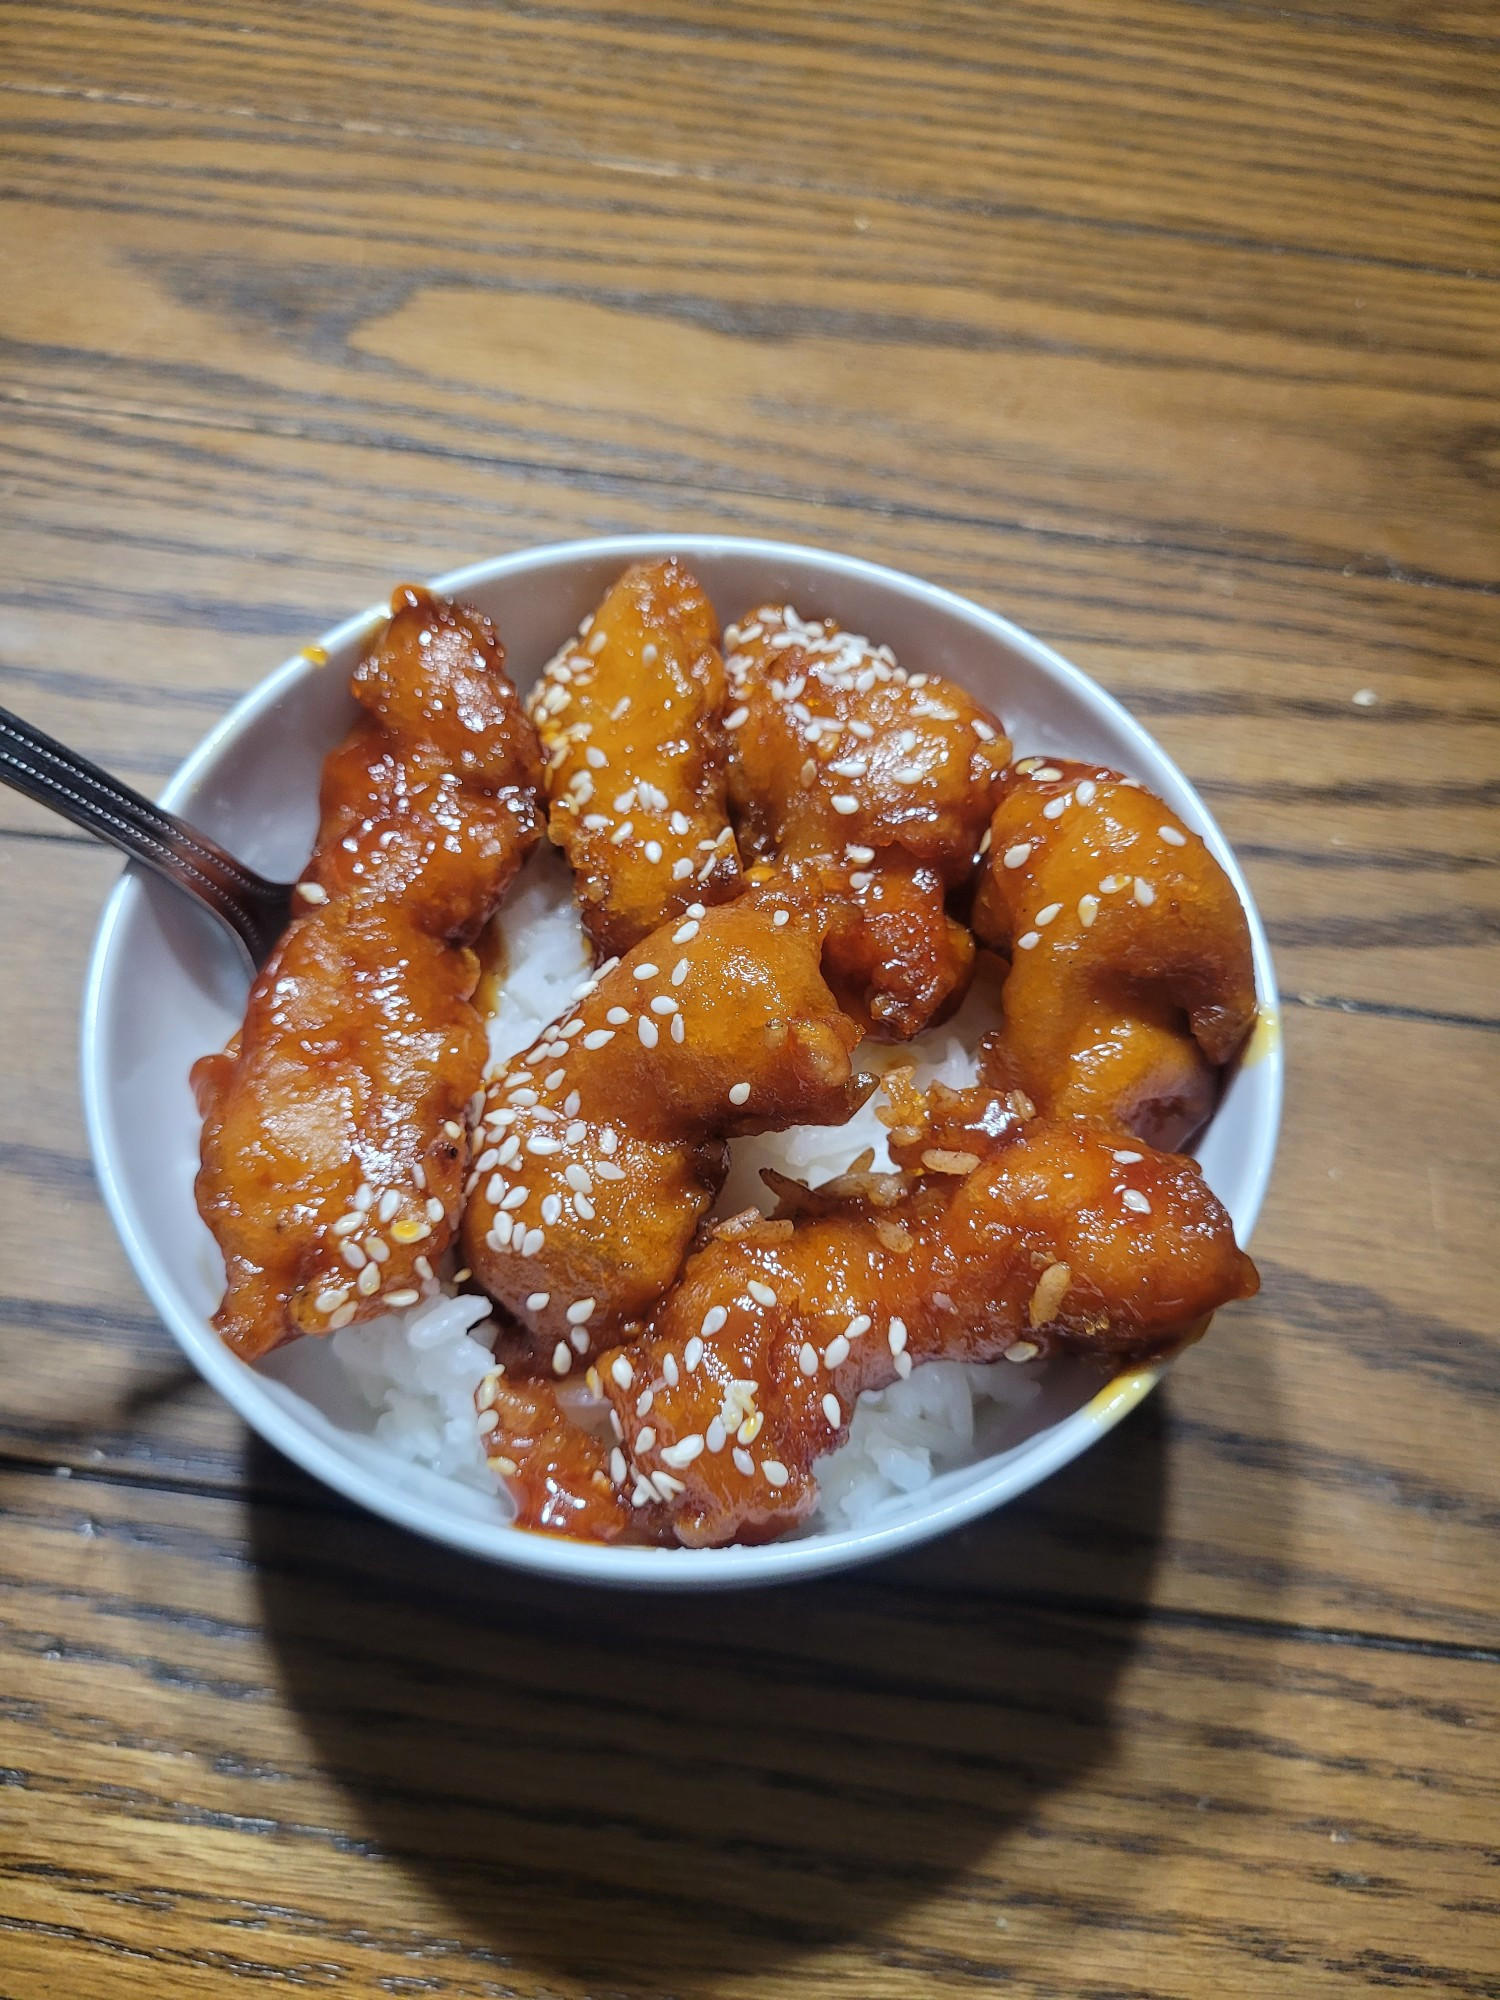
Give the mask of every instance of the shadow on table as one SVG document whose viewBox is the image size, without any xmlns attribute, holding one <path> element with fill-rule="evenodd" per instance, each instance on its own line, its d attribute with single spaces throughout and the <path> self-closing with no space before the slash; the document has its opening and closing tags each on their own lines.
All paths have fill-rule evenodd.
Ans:
<svg viewBox="0 0 1500 2000">
<path fill-rule="evenodd" d="M 464 1958 L 626 1989 L 653 1982 L 699 1990 L 853 1935 L 894 1940 L 905 1905 L 928 1899 L 1061 1788 L 1076 1786 L 1110 1752 L 1113 1697 L 1149 1597 L 1168 1480 L 1163 1394 L 1092 1452 L 1022 1502 L 927 1551 L 848 1576 L 780 1590 L 681 1598 L 593 1592 L 538 1583 L 433 1547 L 336 1503 L 254 1442 L 251 1490 L 285 1495 L 253 1506 L 253 1534 L 267 1636 L 319 1758 L 350 1796 L 346 1838 L 373 1841 L 447 1904 Z M 964 1894 L 988 1893 L 981 1873 Z"/>
</svg>

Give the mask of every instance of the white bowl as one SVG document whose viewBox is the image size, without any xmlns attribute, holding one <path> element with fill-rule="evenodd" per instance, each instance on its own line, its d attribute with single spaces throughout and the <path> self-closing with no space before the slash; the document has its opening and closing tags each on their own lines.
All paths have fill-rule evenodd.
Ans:
<svg viewBox="0 0 1500 2000">
<path fill-rule="evenodd" d="M 222 1345 L 209 1324 L 222 1284 L 218 1253 L 193 1204 L 199 1122 L 187 1081 L 191 1061 L 225 1042 L 242 1015 L 246 979 L 234 947 L 214 922 L 156 879 L 129 870 L 107 901 L 89 971 L 83 1019 L 83 1086 L 91 1143 L 103 1194 L 140 1281 L 186 1355 L 249 1425 L 308 1472 L 391 1521 L 494 1560 L 587 1582 L 689 1588 L 789 1580 L 903 1550 L 1004 1504 L 1071 1460 L 1121 1420 L 1159 1378 L 1159 1369 L 1131 1371 L 1104 1388 L 1082 1367 L 1049 1366 L 1045 1389 L 1001 1450 L 893 1502 L 865 1527 L 818 1531 L 761 1547 L 695 1551 L 591 1546 L 518 1530 L 505 1521 L 498 1500 L 397 1459 L 370 1434 L 372 1421 L 324 1343 L 304 1339 L 253 1370 Z M 494 619 L 522 689 L 630 560 L 673 552 L 687 559 L 726 622 L 770 598 L 888 641 L 905 664 L 956 678 L 1001 713 L 1020 751 L 1094 759 L 1142 779 L 1203 835 L 1234 882 L 1249 915 L 1261 1009 L 1274 1021 L 1276 994 L 1269 948 L 1251 896 L 1229 848 L 1188 782 L 1145 731 L 1081 671 L 1014 625 L 948 592 L 903 574 L 812 548 L 728 537 L 652 535 L 569 543 L 513 554 L 440 577 L 433 588 L 475 604 Z M 377 606 L 324 635 L 325 666 L 298 655 L 258 686 L 211 733 L 169 783 L 161 798 L 267 875 L 290 880 L 304 864 L 315 829 L 319 766 L 355 713 L 345 682 L 366 633 L 385 613 Z M 1281 1110 L 1282 1062 L 1274 1033 L 1258 1058 L 1239 1067 L 1198 1150 L 1208 1179 L 1232 1215 L 1241 1244 L 1248 1240 L 1269 1176 Z"/>
</svg>

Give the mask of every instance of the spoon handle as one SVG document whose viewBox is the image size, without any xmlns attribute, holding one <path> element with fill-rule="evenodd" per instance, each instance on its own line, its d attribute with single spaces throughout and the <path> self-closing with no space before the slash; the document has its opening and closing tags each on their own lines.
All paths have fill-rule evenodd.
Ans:
<svg viewBox="0 0 1500 2000">
<path fill-rule="evenodd" d="M 236 933 L 258 966 L 286 921 L 289 891 L 285 885 L 268 881 L 192 827 L 11 712 L 0 707 L 0 780 L 141 862 L 205 904 Z"/>
</svg>

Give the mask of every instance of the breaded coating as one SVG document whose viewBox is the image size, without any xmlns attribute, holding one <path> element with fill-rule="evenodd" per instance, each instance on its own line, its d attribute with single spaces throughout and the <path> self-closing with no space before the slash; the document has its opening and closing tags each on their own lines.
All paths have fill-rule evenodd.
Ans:
<svg viewBox="0 0 1500 2000">
<path fill-rule="evenodd" d="M 853 1113 L 872 1087 L 850 1070 L 859 1027 L 840 1011 L 820 972 L 827 911 L 793 884 L 774 882 L 714 911 L 699 904 L 586 981 L 574 1008 L 490 1082 L 483 1111 L 483 1149 L 474 1165 L 463 1237 L 466 1257 L 478 1280 L 526 1332 L 522 1349 L 504 1348 L 513 1368 L 564 1375 L 652 1307 L 675 1278 L 697 1225 L 710 1209 L 727 1172 L 727 1137 L 809 1123 L 837 1125 Z"/>
<path fill-rule="evenodd" d="M 1234 886 L 1204 844 L 1152 793 L 1100 766 L 1032 757 L 1007 771 L 991 826 L 990 849 L 973 911 L 980 939 L 1012 959 L 1003 994 L 1004 1028 L 986 1049 L 982 1074 L 1001 1088 L 1019 1087 L 1045 1112 L 1100 1115 L 1158 1146 L 1178 1147 L 1207 1120 L 1216 1099 L 1219 1068 L 1234 1056 L 1255 1020 L 1256 1000 L 1249 927 Z"/>
<path fill-rule="evenodd" d="M 295 899 L 296 913 L 252 987 L 243 1026 L 226 1051 L 196 1063 L 192 1080 L 204 1118 L 196 1200 L 224 1255 L 228 1285 L 214 1323 L 230 1347 L 249 1360 L 302 1333 L 321 1333 L 417 1300 L 437 1288 L 432 1267 L 455 1233 L 469 1153 L 466 1114 L 482 1082 L 488 1046 L 483 1023 L 470 1001 L 479 972 L 471 944 L 540 834 L 540 757 L 490 624 L 477 613 L 406 585 L 393 594 L 391 618 L 360 660 L 350 686 L 367 713 L 324 766 L 319 837 Z"/>
<path fill-rule="evenodd" d="M 829 942 L 828 969 L 835 991 L 875 1034 L 906 1040 L 960 1001 L 972 969 L 974 940 L 945 907 L 949 894 L 970 882 L 1009 746 L 999 720 L 953 682 L 900 668 L 889 648 L 842 630 L 831 620 L 807 622 L 789 606 L 765 605 L 726 634 L 730 698 L 730 798 L 745 853 L 755 859 L 825 866 L 835 914 Z"/>
<path fill-rule="evenodd" d="M 721 721 L 726 685 L 714 608 L 688 570 L 674 558 L 633 564 L 541 674 L 527 701 L 547 758 L 548 835 L 572 866 L 584 923 L 600 955 L 619 955 L 693 902 L 712 904 L 730 899 L 740 888 L 739 854 L 726 809 L 726 741 Z"/>
<path fill-rule="evenodd" d="M 609 1406 L 612 1437 L 567 1441 L 575 1458 L 557 1471 L 579 1497 L 570 1532 L 611 1540 L 626 1532 L 696 1547 L 771 1539 L 805 1518 L 817 1504 L 815 1463 L 845 1440 L 858 1394 L 884 1386 L 927 1359 L 1026 1361 L 1062 1349 L 1114 1365 L 1158 1359 L 1199 1336 L 1216 1307 L 1257 1290 L 1255 1267 L 1236 1247 L 1229 1218 L 1190 1159 L 1133 1146 L 1093 1120 L 1024 1118 L 1010 1103 L 981 1088 L 959 1093 L 937 1090 L 921 1126 L 901 1130 L 898 1146 L 916 1174 L 856 1176 L 812 1193 L 777 1178 L 784 1207 L 770 1220 L 753 1212 L 722 1225 L 692 1258 L 642 1338 L 600 1356 L 596 1378 Z M 532 1496 L 546 1487 L 548 1452 L 559 1440 L 509 1432 L 503 1403 L 488 1448 L 507 1463 L 523 1526 L 542 1525 Z"/>
</svg>

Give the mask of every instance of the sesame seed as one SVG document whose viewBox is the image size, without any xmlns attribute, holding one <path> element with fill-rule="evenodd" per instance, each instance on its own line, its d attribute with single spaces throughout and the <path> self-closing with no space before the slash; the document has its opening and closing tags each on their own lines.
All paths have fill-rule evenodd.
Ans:
<svg viewBox="0 0 1500 2000">
<path fill-rule="evenodd" d="M 1008 869 L 1017 869 L 1023 865 L 1031 853 L 1031 843 L 1019 843 L 1008 848 L 1003 855 L 1003 865 Z"/>
<path fill-rule="evenodd" d="M 356 1270 L 362 1269 L 367 1261 L 366 1253 L 362 1247 L 352 1242 L 345 1242 L 341 1247 L 341 1256 L 349 1267 Z"/>
<path fill-rule="evenodd" d="M 446 1136 L 456 1142 L 463 1137 L 463 1126 L 456 1120 L 446 1120 L 443 1125 L 443 1130 Z"/>
<path fill-rule="evenodd" d="M 659 1031 L 655 1023 L 648 1016 L 643 1014 L 637 1019 L 637 1030 L 640 1042 L 648 1049 L 656 1047 L 659 1039 Z"/>
<path fill-rule="evenodd" d="M 728 1315 L 723 1306 L 714 1306 L 707 1311 L 702 1322 L 701 1331 L 704 1338 L 710 1338 L 726 1324 Z"/>
<path fill-rule="evenodd" d="M 644 980 L 658 976 L 659 968 L 654 963 L 643 962 L 634 968 L 633 975 L 636 980 Z"/>
<path fill-rule="evenodd" d="M 872 1321 L 869 1315 L 861 1314 L 855 1316 L 849 1323 L 845 1330 L 843 1338 L 850 1341 L 862 1337 L 870 1328 Z"/>
<path fill-rule="evenodd" d="M 552 1371 L 560 1377 L 568 1374 L 572 1366 L 572 1354 L 566 1342 L 559 1340 L 555 1345 L 551 1359 Z"/>
<path fill-rule="evenodd" d="M 1136 1213 L 1147 1214 L 1151 1212 L 1151 1206 L 1148 1198 L 1142 1193 L 1135 1189 L 1126 1189 L 1122 1195 L 1122 1199 L 1126 1207 Z"/>
<path fill-rule="evenodd" d="M 611 1365 L 610 1372 L 613 1380 L 622 1390 L 627 1390 L 631 1387 L 634 1377 L 632 1365 L 624 1355 L 617 1355 Z"/>
<path fill-rule="evenodd" d="M 1005 1360 L 1019 1364 L 1032 1359 L 1041 1351 L 1036 1343 L 1027 1340 L 1023 1340 L 1013 1344 L 1005 1350 Z"/>
<path fill-rule="evenodd" d="M 428 1219 L 433 1222 L 438 1222 L 445 1219 L 445 1210 L 443 1202 L 435 1196 L 431 1196 L 425 1204 L 425 1211 Z"/>
<path fill-rule="evenodd" d="M 800 773 L 800 780 L 803 787 L 811 786 L 816 776 L 816 765 L 813 759 L 809 758 L 803 762 Z"/>
<path fill-rule="evenodd" d="M 595 1161 L 594 1174 L 597 1179 L 613 1182 L 622 1181 L 625 1177 L 624 1170 L 612 1162 L 607 1160 Z"/>
<path fill-rule="evenodd" d="M 741 727 L 748 718 L 748 708 L 741 705 L 724 718 L 724 728 L 731 730 Z"/>
<path fill-rule="evenodd" d="M 836 1396 L 830 1392 L 823 1397 L 821 1407 L 824 1415 L 832 1427 L 837 1428 L 843 1423 L 843 1413 L 842 1408 Z"/>
<path fill-rule="evenodd" d="M 1061 902 L 1052 902 L 1037 912 L 1033 922 L 1039 927 L 1043 927 L 1049 924 L 1060 914 L 1062 907 Z"/>
<path fill-rule="evenodd" d="M 585 762 L 592 769 L 596 770 L 603 769 L 608 761 L 605 754 L 595 746 L 589 746 L 585 751 Z"/>
<path fill-rule="evenodd" d="M 1047 802 L 1043 808 L 1043 817 L 1054 820 L 1059 818 L 1070 802 L 1069 795 L 1063 795 Z"/>
<path fill-rule="evenodd" d="M 908 1331 L 903 1318 L 893 1316 L 890 1321 L 888 1333 L 888 1344 L 893 1355 L 899 1355 L 906 1349 L 908 1338 Z"/>
<path fill-rule="evenodd" d="M 830 773 L 842 777 L 859 777 L 865 775 L 868 769 L 868 761 L 863 758 L 852 758 L 836 761 L 829 765 Z"/>
<path fill-rule="evenodd" d="M 660 842 L 653 838 L 646 841 L 644 851 L 647 861 L 654 865 L 660 863 L 663 851 Z"/>
<path fill-rule="evenodd" d="M 590 1050 L 599 1050 L 614 1038 L 614 1030 L 606 1029 L 598 1029 L 585 1034 L 583 1041 L 583 1048 Z"/>
<path fill-rule="evenodd" d="M 554 1225 L 559 1221 L 562 1210 L 561 1198 L 556 1192 L 550 1192 L 543 1197 L 541 1204 L 541 1212 L 542 1222 L 549 1227 Z"/>
<path fill-rule="evenodd" d="M 736 1106 L 743 1105 L 748 1099 L 751 1093 L 751 1085 L 746 1081 L 740 1081 L 733 1085 L 728 1092 L 729 1102 Z"/>
<path fill-rule="evenodd" d="M 589 1336 L 583 1328 L 574 1328 L 568 1336 L 571 1346 L 581 1356 L 586 1354 L 590 1345 Z"/>
<path fill-rule="evenodd" d="M 340 1217 L 332 1226 L 332 1234 L 336 1237 L 346 1236 L 365 1225 L 365 1216 L 356 1211 L 352 1211 Z"/>
<path fill-rule="evenodd" d="M 1126 884 L 1127 878 L 1112 874 L 1102 880 L 1100 886 L 1101 893 L 1106 895 L 1115 893 Z"/>
<path fill-rule="evenodd" d="M 541 1250 L 546 1240 L 542 1228 L 532 1228 L 526 1232 L 519 1245 L 520 1254 L 527 1259 L 534 1258 Z"/>
<path fill-rule="evenodd" d="M 679 809 L 674 809 L 670 816 L 669 824 L 673 833 L 680 836 L 688 834 L 690 828 L 690 823 L 684 813 Z"/>
<path fill-rule="evenodd" d="M 1142 906 L 1149 906 L 1154 903 L 1156 893 L 1152 885 L 1144 878 L 1136 877 L 1134 883 L 1134 896 L 1137 903 Z"/>
<path fill-rule="evenodd" d="M 387 1190 L 381 1197 L 378 1208 L 378 1218 L 383 1223 L 389 1223 L 401 1207 L 400 1196 L 393 1190 Z"/>
<path fill-rule="evenodd" d="M 818 1364 L 818 1358 L 815 1350 L 810 1343 L 804 1342 L 799 1350 L 798 1359 L 799 1368 L 803 1374 L 811 1376 L 817 1372 Z"/>
<path fill-rule="evenodd" d="M 787 1469 L 780 1461 L 773 1459 L 765 1459 L 761 1468 L 769 1484 L 778 1489 L 785 1487 L 790 1477 Z"/>
<path fill-rule="evenodd" d="M 314 1302 L 316 1310 L 325 1314 L 332 1313 L 345 1303 L 349 1295 L 347 1286 L 330 1287 L 319 1292 Z"/>
<path fill-rule="evenodd" d="M 672 876 L 674 880 L 684 880 L 693 873 L 693 863 L 689 857 L 681 857 L 673 865 Z"/>
<path fill-rule="evenodd" d="M 663 1448 L 661 1455 L 663 1462 L 677 1469 L 685 1468 L 701 1455 L 705 1447 L 704 1436 L 694 1433 L 686 1436 L 673 1445 Z"/>
<path fill-rule="evenodd" d="M 706 915 L 706 907 L 700 902 L 696 902 L 687 906 L 686 914 L 689 918 L 700 920 Z"/>
<path fill-rule="evenodd" d="M 599 1142 L 600 1150 L 604 1155 L 613 1155 L 617 1149 L 618 1141 L 618 1136 L 612 1126 L 604 1126 L 601 1131 Z"/>
<path fill-rule="evenodd" d="M 782 928 L 789 922 L 789 912 L 784 909 L 778 909 L 773 914 L 773 927 Z"/>
<path fill-rule="evenodd" d="M 671 1036 L 674 1043 L 681 1044 L 685 1041 L 685 1025 L 684 1018 L 679 1014 L 673 1016 L 671 1022 Z"/>
<path fill-rule="evenodd" d="M 588 1195 L 578 1191 L 573 1197 L 573 1206 L 576 1213 L 579 1218 L 586 1221 L 592 1221 L 596 1215 L 596 1209 Z"/>
<path fill-rule="evenodd" d="M 636 1452 L 645 1452 L 650 1450 L 656 1442 L 656 1432 L 654 1427 L 648 1425 L 638 1432 L 635 1442 Z"/>
<path fill-rule="evenodd" d="M 325 904 L 329 901 L 327 891 L 320 885 L 311 881 L 305 881 L 298 884 L 298 894 L 310 904 L 316 905 Z"/>
<path fill-rule="evenodd" d="M 607 641 L 607 635 L 602 630 L 593 632 L 587 641 L 587 651 L 590 656 L 597 656 L 603 649 Z"/>
<path fill-rule="evenodd" d="M 1093 779 L 1083 779 L 1075 789 L 1075 797 L 1080 804 L 1087 805 L 1093 800 L 1096 792 L 1096 785 Z"/>
<path fill-rule="evenodd" d="M 610 1475 L 617 1486 L 622 1486 L 627 1476 L 627 1464 L 623 1452 L 618 1445 L 611 1449 L 609 1464 Z"/>
<path fill-rule="evenodd" d="M 1099 898 L 1092 894 L 1086 894 L 1079 899 L 1077 911 L 1080 922 L 1084 928 L 1092 927 L 1100 907 Z"/>
<path fill-rule="evenodd" d="M 751 1279 L 747 1285 L 747 1290 L 754 1301 L 765 1307 L 773 1307 L 777 1301 L 776 1294 L 772 1288 L 758 1279 Z"/>
<path fill-rule="evenodd" d="M 543 1134 L 533 1134 L 526 1142 L 526 1151 L 533 1156 L 549 1156 L 557 1153 L 562 1149 L 558 1141 Z"/>
<path fill-rule="evenodd" d="M 831 1369 L 839 1367 L 848 1357 L 851 1348 L 846 1336 L 840 1335 L 830 1342 L 823 1355 L 824 1365 Z"/>
<path fill-rule="evenodd" d="M 617 795 L 613 801 L 613 809 L 620 813 L 627 813 L 632 809 L 636 801 L 637 792 L 635 787 L 630 787 Z"/>
<path fill-rule="evenodd" d="M 368 1212 L 374 1202 L 374 1191 L 368 1183 L 362 1183 L 356 1192 L 352 1200 L 352 1207 L 361 1212 Z"/>
<path fill-rule="evenodd" d="M 365 1248 L 368 1256 L 376 1263 L 383 1264 L 390 1258 L 390 1249 L 379 1236 L 371 1235 L 365 1239 Z M 417 1262 L 426 1262 L 424 1258 Z"/>
<path fill-rule="evenodd" d="M 635 1410 L 637 1417 L 643 1418 L 648 1414 L 654 1403 L 654 1392 L 648 1385 L 636 1399 Z"/>
<path fill-rule="evenodd" d="M 550 1293 L 542 1290 L 529 1294 L 524 1302 L 528 1311 L 537 1312 L 546 1307 L 550 1300 Z"/>
<path fill-rule="evenodd" d="M 913 1365 L 911 1354 L 903 1351 L 895 1357 L 894 1365 L 897 1376 L 901 1379 L 906 1379 L 911 1375 Z"/>
<path fill-rule="evenodd" d="M 570 1324 L 580 1326 L 586 1324 L 595 1310 L 595 1300 L 591 1297 L 575 1302 L 567 1308 L 566 1319 Z"/>
<path fill-rule="evenodd" d="M 690 918 L 673 934 L 673 942 L 680 945 L 691 941 L 698 933 L 700 927 L 698 921 Z"/>
<path fill-rule="evenodd" d="M 677 1387 L 680 1377 L 675 1357 L 669 1352 L 663 1357 L 662 1370 L 663 1376 L 669 1387 Z"/>
<path fill-rule="evenodd" d="M 703 1354 L 703 1342 L 699 1336 L 693 1335 L 686 1344 L 684 1351 L 684 1366 L 689 1373 L 696 1371 Z"/>
<path fill-rule="evenodd" d="M 704 1435 L 706 1446 L 709 1452 L 716 1454 L 722 1451 L 727 1441 L 727 1432 L 721 1419 L 716 1415 L 706 1427 Z"/>
<path fill-rule="evenodd" d="M 1016 942 L 1019 950 L 1033 950 L 1040 942 L 1040 933 L 1034 930 L 1030 930 L 1019 937 Z"/>
<path fill-rule="evenodd" d="M 1159 837 L 1172 846 L 1181 847 L 1186 846 L 1186 836 L 1178 829 L 1169 825 L 1163 824 L 1157 830 Z"/>
<path fill-rule="evenodd" d="M 846 816 L 854 814 L 858 809 L 858 800 L 852 796 L 845 794 L 832 796 L 831 803 L 837 813 Z"/>
<path fill-rule="evenodd" d="M 329 1317 L 330 1329 L 337 1330 L 353 1321 L 357 1308 L 353 1301 L 347 1301 L 334 1310 Z"/>
<path fill-rule="evenodd" d="M 518 1159 L 520 1152 L 520 1141 L 518 1135 L 511 1134 L 496 1153 L 496 1164 L 501 1167 L 509 1166 Z"/>
<path fill-rule="evenodd" d="M 1055 766 L 1047 764 L 1033 770 L 1032 774 L 1037 782 L 1048 782 L 1060 779 L 1063 774 L 1061 770 Z"/>
<path fill-rule="evenodd" d="M 746 1477 L 752 1476 L 754 1469 L 754 1463 L 748 1452 L 736 1445 L 732 1453 L 733 1461 L 739 1471 Z"/>
<path fill-rule="evenodd" d="M 609 824 L 606 816 L 597 812 L 584 815 L 582 822 L 583 827 L 591 831 L 601 831 Z"/>
<path fill-rule="evenodd" d="M 678 1002 L 669 996 L 659 995 L 652 999 L 650 1006 L 653 1013 L 664 1017 L 678 1013 Z"/>
</svg>

